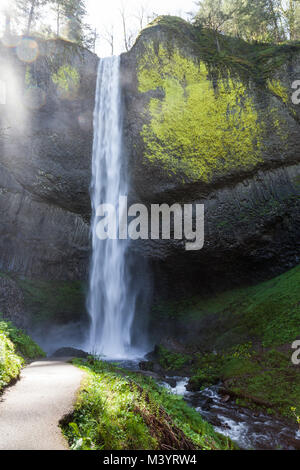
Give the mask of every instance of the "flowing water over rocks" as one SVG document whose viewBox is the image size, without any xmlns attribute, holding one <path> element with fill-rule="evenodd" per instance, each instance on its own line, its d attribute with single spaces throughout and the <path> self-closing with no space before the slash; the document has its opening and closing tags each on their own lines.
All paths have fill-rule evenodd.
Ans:
<svg viewBox="0 0 300 470">
<path fill-rule="evenodd" d="M 238 445 L 241 450 L 300 450 L 300 433 L 296 425 L 293 426 L 281 419 L 238 406 L 233 400 L 226 401 L 219 392 L 219 386 L 211 387 L 199 392 L 188 392 L 186 389 L 189 381 L 189 377 L 169 376 L 157 378 L 156 374 L 152 374 L 155 380 L 161 385 L 168 389 L 172 393 L 184 397 L 185 401 L 198 411 L 205 420 L 214 426 L 215 431 L 228 437 Z M 141 372 L 139 368 L 139 361 L 124 360 L 119 362 L 120 366 L 136 372 Z"/>
<path fill-rule="evenodd" d="M 238 406 L 233 400 L 227 401 L 218 392 L 218 386 L 212 387 L 196 393 L 185 390 L 189 380 L 188 378 L 178 378 L 175 389 L 166 384 L 164 384 L 171 392 L 184 396 L 185 400 L 198 411 L 205 420 L 211 423 L 216 431 L 232 439 L 242 450 L 280 450 L 300 450 L 300 432 L 298 432 L 296 426 L 291 426 L 282 420 Z"/>
</svg>

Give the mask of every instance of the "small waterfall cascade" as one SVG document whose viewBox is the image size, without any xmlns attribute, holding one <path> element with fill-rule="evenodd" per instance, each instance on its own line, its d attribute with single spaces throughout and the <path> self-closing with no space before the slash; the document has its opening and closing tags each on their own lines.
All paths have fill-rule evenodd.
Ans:
<svg viewBox="0 0 300 470">
<path fill-rule="evenodd" d="M 120 85 L 120 57 L 111 57 L 101 60 L 99 64 L 94 115 L 94 134 L 91 193 L 92 209 L 92 254 L 88 301 L 88 308 L 90 320 L 89 350 L 94 353 L 102 355 L 108 358 L 128 358 L 133 353 L 132 342 L 132 329 L 138 295 L 130 274 L 128 264 L 128 240 L 101 240 L 97 237 L 96 230 L 99 219 L 96 212 L 100 204 L 112 204 L 119 212 L 119 197 L 128 195 L 128 177 L 122 149 L 122 113 Z"/>
</svg>

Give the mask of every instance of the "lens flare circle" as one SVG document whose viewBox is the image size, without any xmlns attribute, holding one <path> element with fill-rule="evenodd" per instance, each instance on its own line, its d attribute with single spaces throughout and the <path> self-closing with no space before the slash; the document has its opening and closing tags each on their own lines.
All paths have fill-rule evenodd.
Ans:
<svg viewBox="0 0 300 470">
<path fill-rule="evenodd" d="M 8 35 L 4 35 L 1 39 L 2 44 L 6 47 L 11 48 L 17 47 L 18 46 L 20 42 L 20 38 L 16 36 Z"/>
<path fill-rule="evenodd" d="M 30 63 L 34 62 L 37 58 L 39 54 L 39 48 L 37 43 L 34 39 L 24 38 L 17 47 L 17 55 L 20 60 L 26 63 Z"/>
</svg>

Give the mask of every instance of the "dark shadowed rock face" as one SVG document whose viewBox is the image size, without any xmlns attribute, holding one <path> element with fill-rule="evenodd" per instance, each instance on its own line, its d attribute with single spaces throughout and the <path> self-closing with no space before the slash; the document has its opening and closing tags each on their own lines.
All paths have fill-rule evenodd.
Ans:
<svg viewBox="0 0 300 470">
<path fill-rule="evenodd" d="M 24 295 L 18 284 L 8 277 L 0 276 L 0 308 L 1 316 L 7 320 L 12 321 L 17 327 L 23 328 L 27 326 L 25 313 L 24 300 Z"/>
<path fill-rule="evenodd" d="M 215 40 L 209 32 L 198 30 L 178 18 L 162 18 L 143 31 L 132 50 L 122 57 L 122 85 L 124 93 L 125 143 L 132 183 L 131 202 L 201 203 L 205 205 L 205 246 L 201 252 L 186 252 L 184 243 L 177 241 L 134 242 L 132 246 L 139 254 L 150 259 L 159 280 L 159 289 L 175 295 L 187 291 L 211 288 L 256 280 L 289 268 L 299 262 L 299 196 L 300 180 L 299 163 L 300 155 L 299 108 L 291 103 L 291 85 L 300 72 L 300 52 L 298 46 L 268 49 L 221 37 L 222 55 L 216 52 Z M 93 136 L 92 125 L 98 58 L 88 51 L 63 41 L 36 41 L 39 53 L 34 61 L 24 62 L 24 50 L 0 48 L 0 80 L 5 82 L 7 90 L 6 105 L 0 104 L 0 271 L 12 271 L 28 277 L 49 280 L 78 280 L 86 278 L 89 255 L 90 169 Z"/>
<path fill-rule="evenodd" d="M 62 348 L 58 350 L 54 353 L 52 357 L 55 358 L 78 358 L 85 359 L 90 355 L 86 352 L 81 350 L 65 347 L 67 348 Z"/>
<path fill-rule="evenodd" d="M 299 206 L 300 184 L 300 147 L 299 108 L 292 103 L 292 83 L 300 73 L 300 48 L 293 46 L 270 51 L 262 46 L 252 46 L 220 36 L 222 55 L 218 55 L 213 35 L 204 30 L 200 31 L 177 18 L 161 18 L 143 32 L 129 54 L 124 55 L 122 59 L 126 116 L 125 123 L 125 135 L 133 186 L 132 199 L 147 203 L 199 203 L 205 205 L 205 245 L 203 251 L 186 253 L 184 243 L 177 241 L 146 241 L 134 244 L 133 248 L 149 257 L 156 269 L 159 288 L 174 295 L 187 291 L 229 286 L 235 283 L 252 282 L 288 269 L 300 261 L 300 213 Z"/>
<path fill-rule="evenodd" d="M 98 58 L 88 51 L 66 42 L 59 41 L 33 41 L 38 52 L 36 60 L 27 63 L 21 60 L 27 52 L 26 41 L 16 49 L 8 49 L 1 45 L 0 60 L 0 79 L 6 83 L 6 105 L 1 104 L 0 153 L 0 270 L 12 271 L 32 277 L 51 279 L 81 279 L 86 277 L 89 251 L 89 228 L 88 224 L 90 209 L 89 190 L 92 141 L 92 119 Z"/>
</svg>

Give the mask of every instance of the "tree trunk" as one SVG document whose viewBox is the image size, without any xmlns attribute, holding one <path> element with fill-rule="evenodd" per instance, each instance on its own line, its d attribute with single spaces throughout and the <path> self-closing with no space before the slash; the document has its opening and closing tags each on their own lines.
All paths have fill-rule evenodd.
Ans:
<svg viewBox="0 0 300 470">
<path fill-rule="evenodd" d="M 30 33 L 32 23 L 35 9 L 36 4 L 36 0 L 32 0 L 30 11 L 28 19 L 27 28 L 27 35 L 31 34 Z"/>
<path fill-rule="evenodd" d="M 295 40 L 295 5 L 294 0 L 290 0 L 289 3 L 289 18 L 288 20 L 289 24 L 289 28 L 290 40 Z"/>
<path fill-rule="evenodd" d="M 221 50 L 221 49 L 218 37 L 217 32 L 215 32 L 215 37 L 216 41 L 217 49 L 220 54 Z"/>
<path fill-rule="evenodd" d="M 278 20 L 277 15 L 274 9 L 273 0 L 269 0 L 269 7 L 271 12 L 274 25 L 276 39 L 278 43 L 280 40 L 280 33 L 278 25 Z"/>
<path fill-rule="evenodd" d="M 57 26 L 57 30 L 56 34 L 58 38 L 59 37 L 60 31 L 60 6 L 58 3 L 57 12 L 57 22 L 56 20 Z"/>
<path fill-rule="evenodd" d="M 11 17 L 9 13 L 5 13 L 5 36 L 9 37 L 10 35 L 11 37 Z"/>
<path fill-rule="evenodd" d="M 121 12 L 122 22 L 123 27 L 124 43 L 125 49 L 128 53 L 129 49 L 127 35 L 127 28 L 126 24 L 125 11 Z"/>
</svg>

